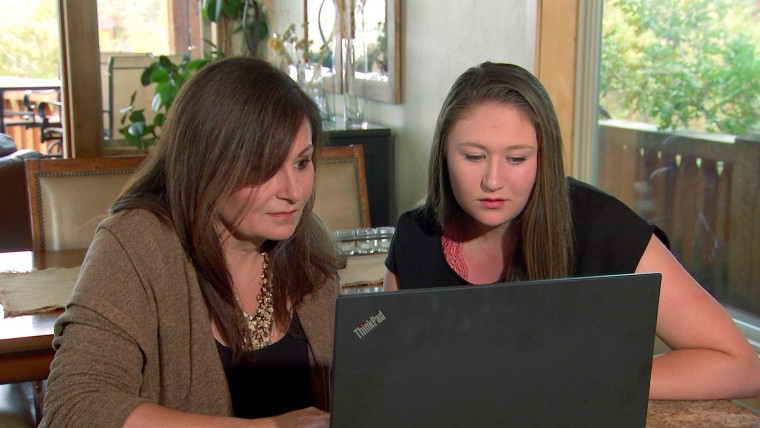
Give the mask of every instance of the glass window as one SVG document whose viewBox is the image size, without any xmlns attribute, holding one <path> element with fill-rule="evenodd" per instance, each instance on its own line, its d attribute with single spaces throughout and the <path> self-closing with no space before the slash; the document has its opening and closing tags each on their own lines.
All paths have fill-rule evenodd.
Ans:
<svg viewBox="0 0 760 428">
<path fill-rule="evenodd" d="M 20 149 L 32 149 L 45 154 L 58 155 L 61 151 L 60 128 L 61 124 L 60 93 L 60 77 L 59 60 L 60 56 L 57 5 L 55 0 L 36 0 L 25 2 L 9 0 L 0 0 L 0 16 L 13 18 L 3 20 L 3 30 L 0 36 L 0 84 L 2 96 L 3 114 L 0 124 L 0 131 L 9 135 Z"/>
<path fill-rule="evenodd" d="M 59 36 L 56 0 L 31 0 L 23 2 L 12 0 L 0 0 L 0 14 L 5 17 L 14 17 L 3 21 L 3 30 L 0 36 L 0 75 L 52 79 L 59 78 Z"/>
<path fill-rule="evenodd" d="M 104 138 L 112 141 L 111 148 L 118 147 L 124 139 L 120 129 L 126 126 L 122 121 L 125 109 L 131 106 L 135 109 L 142 109 L 149 123 L 153 117 L 151 105 L 154 94 L 154 86 L 142 86 L 141 77 L 143 70 L 160 55 L 167 55 L 177 64 L 185 53 L 197 58 L 200 54 L 200 14 L 197 0 L 97 0 L 98 26 L 103 104 Z"/>
<path fill-rule="evenodd" d="M 760 176 L 756 165 L 760 155 L 760 25 L 760 3 L 753 0 L 608 0 L 603 3 L 602 36 L 599 88 L 598 185 L 668 232 L 674 254 L 706 289 L 725 305 L 760 317 L 760 202 Z"/>
</svg>

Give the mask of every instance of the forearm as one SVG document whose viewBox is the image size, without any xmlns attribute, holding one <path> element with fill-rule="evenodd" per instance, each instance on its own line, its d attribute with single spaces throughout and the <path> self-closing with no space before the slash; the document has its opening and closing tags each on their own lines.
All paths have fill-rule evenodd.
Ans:
<svg viewBox="0 0 760 428">
<path fill-rule="evenodd" d="M 129 415 L 125 421 L 123 427 L 126 428 L 135 427 L 139 428 L 144 427 L 164 427 L 168 428 L 175 427 L 205 427 L 212 426 L 221 428 L 226 427 L 255 427 L 259 426 L 263 427 L 267 425 L 257 425 L 253 421 L 228 417 L 215 416 L 186 413 L 174 410 L 152 403 L 143 403 L 134 409 Z"/>
<path fill-rule="evenodd" d="M 653 362 L 650 390 L 650 399 L 670 399 L 693 400 L 749 397 L 760 395 L 760 362 L 756 355 L 733 355 L 718 351 L 706 349 L 681 349 L 656 356 Z"/>
<path fill-rule="evenodd" d="M 329 426 L 329 415 L 324 412 L 313 407 L 298 410 L 274 417 L 250 420 L 216 416 L 185 413 L 170 409 L 151 403 L 143 403 L 134 409 L 129 415 L 123 426 L 125 428 L 138 427 L 205 427 L 212 426 L 221 428 L 228 427 L 273 428 L 279 427 L 322 428 Z"/>
</svg>

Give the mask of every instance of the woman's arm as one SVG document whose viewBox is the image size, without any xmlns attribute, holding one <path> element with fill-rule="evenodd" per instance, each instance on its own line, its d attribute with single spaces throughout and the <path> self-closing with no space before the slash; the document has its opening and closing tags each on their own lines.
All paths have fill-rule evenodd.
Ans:
<svg viewBox="0 0 760 428">
<path fill-rule="evenodd" d="M 650 389 L 650 399 L 705 399 L 746 397 L 760 395 L 760 359 L 733 321 L 722 307 L 681 265 L 667 248 L 653 235 L 638 264 L 636 272 L 658 272 L 662 274 L 662 280 L 656 332 L 659 338 L 674 351 L 654 357 Z"/>
<path fill-rule="evenodd" d="M 394 291 L 398 290 L 398 286 L 397 279 L 396 275 L 388 269 L 386 268 L 383 285 L 383 291 Z"/>
<path fill-rule="evenodd" d="M 173 410 L 151 403 L 143 403 L 137 407 L 130 413 L 123 426 L 125 428 L 135 427 L 139 428 L 155 426 L 160 427 L 207 427 L 212 426 L 221 428 L 226 427 L 247 427 L 256 428 L 295 427 L 316 428 L 327 427 L 329 423 L 329 414 L 314 407 L 294 411 L 276 417 L 251 420 L 185 413 Z"/>
</svg>

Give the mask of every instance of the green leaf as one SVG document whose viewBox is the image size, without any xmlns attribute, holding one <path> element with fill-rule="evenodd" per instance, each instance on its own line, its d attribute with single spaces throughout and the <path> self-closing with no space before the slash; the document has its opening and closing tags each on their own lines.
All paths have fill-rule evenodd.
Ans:
<svg viewBox="0 0 760 428">
<path fill-rule="evenodd" d="M 155 93 L 152 99 L 151 105 L 151 109 L 155 112 L 158 112 L 164 104 L 162 99 L 162 95 L 159 93 Z"/>
<path fill-rule="evenodd" d="M 197 70 L 201 68 L 210 62 L 210 60 L 206 59 L 197 59 L 192 61 L 191 61 L 187 64 L 186 69 L 188 72 L 192 72 Z"/>
<path fill-rule="evenodd" d="M 160 55 L 162 56 L 159 56 L 159 62 L 160 66 L 167 70 L 171 70 L 174 66 L 174 65 L 168 56 L 164 55 Z"/>
<path fill-rule="evenodd" d="M 166 69 L 157 67 L 152 70 L 150 74 L 149 78 L 151 82 L 160 83 L 164 83 L 169 81 L 170 77 L 169 73 Z"/>
<path fill-rule="evenodd" d="M 146 130 L 146 126 L 145 122 L 134 122 L 128 126 L 128 135 L 136 136 L 138 137 L 144 135 Z"/>
<path fill-rule="evenodd" d="M 127 143 L 131 145 L 138 146 L 140 145 L 141 139 L 139 136 L 135 136 L 129 133 L 128 130 L 124 129 L 120 129 L 120 131 L 124 136 Z"/>
<path fill-rule="evenodd" d="M 223 2 L 223 7 L 224 15 L 231 19 L 238 19 L 242 14 L 244 3 L 249 0 L 227 0 Z M 223 1 L 219 0 L 217 1 Z"/>
<path fill-rule="evenodd" d="M 219 17 L 222 13 L 222 9 L 224 0 L 205 0 L 202 8 L 203 12 L 209 20 L 213 22 L 217 22 Z"/>
<path fill-rule="evenodd" d="M 175 85 L 165 85 L 157 89 L 157 91 L 153 99 L 154 106 L 158 101 L 159 105 L 165 106 L 167 110 L 177 93 L 178 89 Z M 154 111 L 158 111 L 161 109 L 154 109 Z M 160 98 L 157 102 L 156 98 Z"/>
<path fill-rule="evenodd" d="M 129 118 L 130 122 L 142 122 L 142 123 L 146 122 L 145 116 L 144 113 L 144 109 L 134 109 L 136 110 L 132 110 L 129 114 Z"/>
<path fill-rule="evenodd" d="M 152 82 L 151 75 L 152 77 L 153 72 L 158 66 L 159 65 L 155 62 L 151 63 L 149 66 L 144 69 L 141 75 L 140 79 L 141 83 L 143 86 L 147 86 L 151 84 Z"/>
</svg>

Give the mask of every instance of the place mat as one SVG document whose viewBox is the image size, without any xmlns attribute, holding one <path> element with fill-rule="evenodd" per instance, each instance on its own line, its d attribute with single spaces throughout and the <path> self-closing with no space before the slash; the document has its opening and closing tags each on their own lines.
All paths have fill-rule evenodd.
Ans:
<svg viewBox="0 0 760 428">
<path fill-rule="evenodd" d="M 3 306 L 4 317 L 9 317 L 51 311 L 63 308 L 71 296 L 80 268 L 80 267 L 72 268 L 52 268 L 20 273 L 6 272 L 0 273 L 0 302 Z"/>
</svg>

